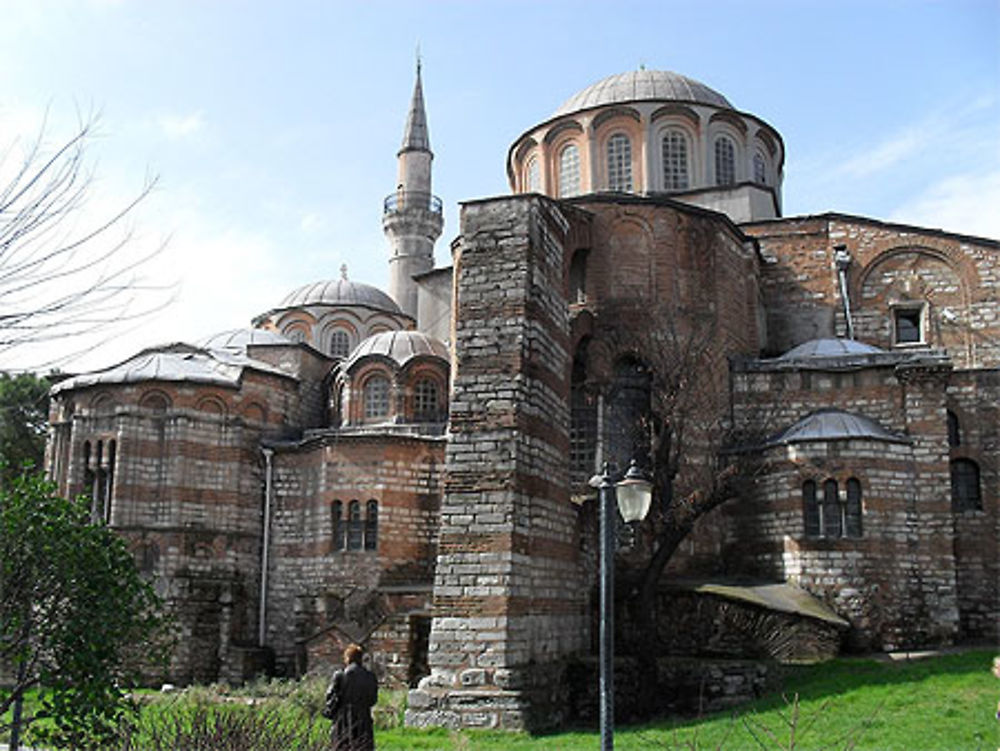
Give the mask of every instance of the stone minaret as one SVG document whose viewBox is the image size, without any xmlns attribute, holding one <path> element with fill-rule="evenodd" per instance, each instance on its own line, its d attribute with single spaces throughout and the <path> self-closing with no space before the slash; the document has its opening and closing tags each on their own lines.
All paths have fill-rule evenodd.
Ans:
<svg viewBox="0 0 1000 751">
<path fill-rule="evenodd" d="M 433 156 L 430 146 L 422 89 L 420 63 L 418 59 L 415 84 L 401 148 L 398 154 L 398 182 L 396 191 L 385 199 L 383 221 L 383 229 L 391 244 L 389 294 L 405 313 L 416 318 L 418 303 L 418 290 L 412 276 L 431 270 L 434 265 L 433 253 L 435 242 L 442 232 L 443 222 L 441 200 L 431 193 L 431 167 Z"/>
</svg>

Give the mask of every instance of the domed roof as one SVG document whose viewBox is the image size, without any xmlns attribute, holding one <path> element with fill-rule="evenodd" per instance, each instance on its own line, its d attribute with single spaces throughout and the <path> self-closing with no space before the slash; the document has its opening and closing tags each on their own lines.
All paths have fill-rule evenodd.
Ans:
<svg viewBox="0 0 1000 751">
<path fill-rule="evenodd" d="M 886 350 L 851 339 L 837 338 L 821 338 L 805 342 L 795 347 L 782 355 L 778 359 L 784 361 L 846 357 L 874 355 L 884 353 Z"/>
<path fill-rule="evenodd" d="M 824 441 L 853 438 L 878 440 L 892 442 L 908 443 L 909 439 L 905 436 L 892 433 L 870 418 L 862 415 L 848 412 L 834 408 L 826 408 L 811 413 L 783 431 L 768 442 L 769 445 L 816 441 Z"/>
<path fill-rule="evenodd" d="M 344 363 L 344 370 L 348 370 L 360 359 L 371 356 L 388 357 L 401 367 L 413 358 L 424 356 L 437 357 L 447 361 L 449 357 L 448 349 L 444 343 L 421 332 L 409 330 L 407 331 L 387 331 L 370 336 L 358 345 Z"/>
<path fill-rule="evenodd" d="M 301 287 L 288 294 L 279 304 L 278 308 L 288 308 L 312 305 L 346 305 L 361 306 L 394 313 L 402 312 L 396 303 L 384 292 L 373 286 L 344 279 L 315 282 Z"/>
<path fill-rule="evenodd" d="M 663 100 L 693 102 L 729 109 L 734 109 L 730 102 L 720 93 L 693 79 L 670 71 L 638 70 L 613 75 L 596 82 L 569 98 L 553 113 L 555 117 L 599 106 L 636 101 L 654 101 Z"/>
<path fill-rule="evenodd" d="M 199 345 L 206 349 L 217 350 L 229 350 L 245 352 L 248 345 L 287 345 L 293 343 L 287 337 L 273 330 L 257 328 L 241 328 L 220 332 L 206 338 Z"/>
</svg>

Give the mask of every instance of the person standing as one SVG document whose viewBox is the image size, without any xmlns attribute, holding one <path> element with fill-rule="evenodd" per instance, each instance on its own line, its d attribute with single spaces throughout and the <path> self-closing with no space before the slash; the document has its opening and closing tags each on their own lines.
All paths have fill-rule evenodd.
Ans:
<svg viewBox="0 0 1000 751">
<path fill-rule="evenodd" d="M 327 691 L 323 715 L 332 720 L 331 737 L 333 751 L 373 751 L 375 746 L 371 708 L 376 703 L 378 690 L 377 680 L 373 673 L 362 665 L 363 647 L 351 643 L 343 652 L 344 669 L 335 671 Z"/>
</svg>

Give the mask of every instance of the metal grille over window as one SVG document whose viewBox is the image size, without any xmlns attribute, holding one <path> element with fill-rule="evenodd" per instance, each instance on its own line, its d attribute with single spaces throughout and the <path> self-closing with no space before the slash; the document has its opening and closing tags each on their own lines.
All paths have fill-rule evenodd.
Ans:
<svg viewBox="0 0 1000 751">
<path fill-rule="evenodd" d="M 335 358 L 344 359 L 350 354 L 350 338 L 348 333 L 342 329 L 335 329 L 331 335 L 330 346 L 330 355 Z"/>
<path fill-rule="evenodd" d="M 347 550 L 361 550 L 363 546 L 364 529 L 361 514 L 360 503 L 356 500 L 352 500 L 349 505 L 347 537 Z"/>
<path fill-rule="evenodd" d="M 632 162 L 631 145 L 628 137 L 623 134 L 614 134 L 609 140 L 607 146 L 607 158 L 608 190 L 619 192 L 629 192 L 633 191 L 632 174 Z"/>
<path fill-rule="evenodd" d="M 689 187 L 688 168 L 687 139 L 680 130 L 669 130 L 662 140 L 662 155 L 664 175 L 664 190 L 684 190 Z"/>
<path fill-rule="evenodd" d="M 366 382 L 364 388 L 364 413 L 365 419 L 374 419 L 386 417 L 389 413 L 389 379 L 383 376 L 377 375 L 369 378 Z"/>
<path fill-rule="evenodd" d="M 732 140 L 726 136 L 721 136 L 716 139 L 714 146 L 715 156 L 715 163 L 716 185 L 731 185 L 735 183 L 735 148 Z"/>
<path fill-rule="evenodd" d="M 427 422 L 437 421 L 439 417 L 439 397 L 437 384 L 432 380 L 425 378 L 418 381 L 414 389 L 414 416 L 416 421 Z"/>
<path fill-rule="evenodd" d="M 575 144 L 569 144 L 560 151 L 559 162 L 559 197 L 570 197 L 578 195 L 580 191 L 579 150 Z"/>
</svg>

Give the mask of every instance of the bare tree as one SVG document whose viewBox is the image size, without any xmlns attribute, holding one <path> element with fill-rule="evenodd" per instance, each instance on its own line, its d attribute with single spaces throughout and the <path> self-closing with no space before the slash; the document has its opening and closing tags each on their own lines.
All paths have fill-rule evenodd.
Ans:
<svg viewBox="0 0 1000 751">
<path fill-rule="evenodd" d="M 45 125 L 24 149 L 17 140 L 0 153 L 0 318 L 0 353 L 24 352 L 37 345 L 59 341 L 60 354 L 43 363 L 30 363 L 35 367 L 62 362 L 168 303 L 170 286 L 149 284 L 143 277 L 143 270 L 163 248 L 162 243 L 144 251 L 138 247 L 130 220 L 141 203 L 147 199 L 157 184 L 156 178 L 148 176 L 139 191 L 122 205 L 95 217 L 86 204 L 94 188 L 94 176 L 86 161 L 87 146 L 95 136 L 96 118 L 83 120 L 71 138 L 55 147 L 47 146 Z"/>
</svg>

